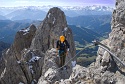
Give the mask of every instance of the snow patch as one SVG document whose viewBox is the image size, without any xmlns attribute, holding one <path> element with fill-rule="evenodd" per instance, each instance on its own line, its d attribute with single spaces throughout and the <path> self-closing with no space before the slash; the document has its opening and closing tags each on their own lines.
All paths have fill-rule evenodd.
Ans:
<svg viewBox="0 0 125 84">
<path fill-rule="evenodd" d="M 32 64 L 31 66 L 30 64 L 29 69 L 33 68 Z"/>
<path fill-rule="evenodd" d="M 37 61 L 42 57 L 35 56 L 33 57 L 29 60 L 29 62 L 33 62 Z"/>
<path fill-rule="evenodd" d="M 7 55 L 10 50 L 9 48 L 6 52 Z"/>
<path fill-rule="evenodd" d="M 63 80 L 65 79 L 61 79 L 61 82 L 65 81 Z"/>
<path fill-rule="evenodd" d="M 51 68 L 49 68 L 44 75 L 45 79 L 46 78 L 51 75 L 53 75 L 57 73 L 56 70 L 55 70 Z"/>
<path fill-rule="evenodd" d="M 28 28 L 20 30 L 20 31 L 24 32 L 28 32 L 30 29 L 30 27 L 28 27 Z"/>
<path fill-rule="evenodd" d="M 28 49 L 25 48 L 24 50 L 26 51 Z"/>
<path fill-rule="evenodd" d="M 36 84 L 37 83 L 36 79 L 32 79 L 34 80 L 30 83 L 32 84 Z"/>
<path fill-rule="evenodd" d="M 1 74 L 0 79 L 3 78 L 4 75 L 6 71 L 6 66 L 4 70 Z"/>
<path fill-rule="evenodd" d="M 27 35 L 25 34 L 29 33 L 30 27 L 28 27 L 28 28 L 20 30 L 21 31 L 25 33 L 22 35 Z"/>
<path fill-rule="evenodd" d="M 65 26 L 64 31 L 67 31 L 69 29 L 66 27 Z"/>
<path fill-rule="evenodd" d="M 32 74 L 34 74 L 34 72 L 32 68 L 34 67 L 31 65 L 30 64 L 29 69 Z"/>
<path fill-rule="evenodd" d="M 53 24 L 54 24 L 56 20 L 54 16 Z"/>
<path fill-rule="evenodd" d="M 50 17 L 51 13 L 49 13 L 48 15 L 48 19 Z"/>
<path fill-rule="evenodd" d="M 32 56 L 31 60 L 30 58 L 28 65 L 29 63 L 29 69 L 32 74 L 34 74 L 33 65 L 32 67 L 31 62 L 35 62 L 41 58 L 42 57 L 34 56 L 36 55 L 32 52 L 31 51 Z"/>
<path fill-rule="evenodd" d="M 72 62 L 72 67 L 75 67 L 76 65 L 76 61 L 72 61 L 71 64 Z"/>
<path fill-rule="evenodd" d="M 35 56 L 33 52 L 30 53 L 32 53 L 32 57 L 29 61 L 29 62 L 33 62 L 37 61 L 42 57 Z"/>
<path fill-rule="evenodd" d="M 18 64 L 22 63 L 20 62 L 22 61 L 17 61 Z"/>
<path fill-rule="evenodd" d="M 25 84 L 21 82 L 20 82 L 19 84 Z"/>
<path fill-rule="evenodd" d="M 91 6 L 91 10 L 95 10 L 97 8 L 93 6 L 92 8 Z"/>
</svg>

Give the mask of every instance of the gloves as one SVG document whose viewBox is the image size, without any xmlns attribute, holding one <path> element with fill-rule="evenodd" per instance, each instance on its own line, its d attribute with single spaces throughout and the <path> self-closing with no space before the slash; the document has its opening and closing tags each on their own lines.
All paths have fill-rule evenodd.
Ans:
<svg viewBox="0 0 125 84">
<path fill-rule="evenodd" d="M 57 57 L 60 57 L 58 54 Z"/>
<path fill-rule="evenodd" d="M 69 48 L 66 50 L 69 51 Z"/>
</svg>

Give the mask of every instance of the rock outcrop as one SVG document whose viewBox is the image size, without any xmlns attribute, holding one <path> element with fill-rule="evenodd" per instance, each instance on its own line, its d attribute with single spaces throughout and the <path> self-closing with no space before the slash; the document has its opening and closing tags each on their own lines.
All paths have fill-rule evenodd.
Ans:
<svg viewBox="0 0 125 84">
<path fill-rule="evenodd" d="M 125 14 L 125 1 L 123 0 L 119 1 L 121 0 L 116 0 L 116 8 L 113 12 L 112 20 L 111 24 L 111 28 L 112 30 L 110 34 L 109 33 L 109 38 L 103 41 L 102 43 L 108 46 L 111 52 L 112 51 L 124 64 L 125 62 L 125 55 L 124 53 L 125 47 L 124 43 L 125 44 L 125 17 L 124 18 Z M 97 67 L 101 69 L 100 81 L 104 83 L 106 82 L 109 83 L 112 81 L 113 84 L 124 84 L 125 80 L 125 67 L 124 67 L 118 62 L 114 59 L 111 58 L 110 54 L 106 51 L 100 48 L 99 48 L 98 52 L 98 56 L 96 60 L 95 67 Z M 104 81 L 104 77 L 105 77 L 107 76 L 107 78 L 105 78 L 105 81 Z"/>
<path fill-rule="evenodd" d="M 34 57 L 33 51 L 28 50 L 28 47 L 29 49 L 32 41 L 32 40 L 34 37 L 36 31 L 36 27 L 33 25 L 31 25 L 31 26 L 23 30 L 18 31 L 15 37 L 15 40 L 12 46 L 6 51 L 4 53 L 3 57 L 1 59 L 2 65 L 0 66 L 1 68 L 0 83 L 2 84 L 6 84 L 8 83 L 13 84 L 17 84 L 21 82 L 26 84 L 31 82 L 33 81 L 33 77 L 31 72 L 30 74 L 30 67 L 34 68 L 31 65 L 32 61 L 32 57 Z M 31 60 L 27 60 L 28 57 Z M 33 64 L 35 64 L 34 62 Z"/>
<path fill-rule="evenodd" d="M 75 55 L 75 47 L 73 39 L 73 35 L 71 29 L 68 27 L 64 12 L 59 9 L 60 8 L 55 7 L 51 9 L 50 9 L 46 17 L 37 29 L 34 25 L 30 25 L 30 27 L 21 30 L 17 32 L 14 42 L 10 48 L 6 51 L 3 54 L 3 55 L 0 60 L 0 84 L 35 84 L 38 82 L 39 84 L 48 83 L 54 83 L 55 81 L 59 81 L 60 79 L 64 79 L 69 78 L 69 77 L 71 73 L 71 66 L 70 62 L 67 66 L 69 68 L 65 71 L 62 70 L 61 72 L 58 70 L 57 70 L 59 67 L 59 59 L 56 54 L 56 43 L 59 38 L 60 35 L 65 35 L 71 47 L 67 57 L 66 58 L 66 62 Z M 39 79 L 39 83 L 38 81 Z"/>
<path fill-rule="evenodd" d="M 109 38 L 106 40 L 102 42 L 105 43 L 110 49 L 114 54 L 115 52 L 115 55 L 119 57 L 123 62 L 125 62 L 124 53 L 125 44 L 124 46 L 125 38 L 125 34 L 124 36 L 125 32 L 125 24 L 124 20 L 125 22 L 125 16 L 124 18 L 125 12 L 125 2 L 124 0 L 120 1 L 121 0 L 116 0 L 116 8 L 113 12 L 112 20 L 111 24 L 111 28 L 112 30 L 110 34 L 109 33 Z M 100 54 L 103 58 L 102 57 L 102 61 L 107 59 L 104 58 L 107 56 L 107 52 L 105 52 L 101 53 L 100 50 L 100 48 L 98 54 Z M 122 67 L 122 66 L 118 64 L 118 66 Z M 107 62 L 105 61 L 101 63 Z M 106 61 L 108 62 L 111 60 Z"/>
</svg>

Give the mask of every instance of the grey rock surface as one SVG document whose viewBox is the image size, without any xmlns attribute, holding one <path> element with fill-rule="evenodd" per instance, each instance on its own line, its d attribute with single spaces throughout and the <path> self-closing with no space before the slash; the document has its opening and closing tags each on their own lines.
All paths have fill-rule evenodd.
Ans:
<svg viewBox="0 0 125 84">
<path fill-rule="evenodd" d="M 28 67 L 27 63 L 24 63 L 26 62 L 22 60 L 23 56 L 22 58 L 22 51 L 27 48 L 29 48 L 31 43 L 32 39 L 33 38 L 36 31 L 36 27 L 33 25 L 31 25 L 31 26 L 23 30 L 21 30 L 18 32 L 17 33 L 15 37 L 15 40 L 13 44 L 8 50 L 3 53 L 4 54 L 2 58 L 1 57 L 1 62 L 4 63 L 0 66 L 2 70 L 1 69 L 0 75 L 1 73 L 0 78 L 0 83 L 3 84 L 8 84 L 6 83 L 14 84 L 18 84 L 20 82 L 26 83 L 26 84 L 32 81 L 32 77 L 28 70 L 29 70 Z"/>
</svg>

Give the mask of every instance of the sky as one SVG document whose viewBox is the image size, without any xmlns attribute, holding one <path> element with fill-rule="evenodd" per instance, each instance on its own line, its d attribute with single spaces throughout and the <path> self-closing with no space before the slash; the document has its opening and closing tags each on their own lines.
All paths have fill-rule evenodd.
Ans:
<svg viewBox="0 0 125 84">
<path fill-rule="evenodd" d="M 46 5 L 61 6 L 80 6 L 95 5 L 101 5 L 114 7 L 115 3 L 115 0 L 0 0 L 0 7 L 9 7 L 24 6 L 41 6 Z"/>
</svg>

